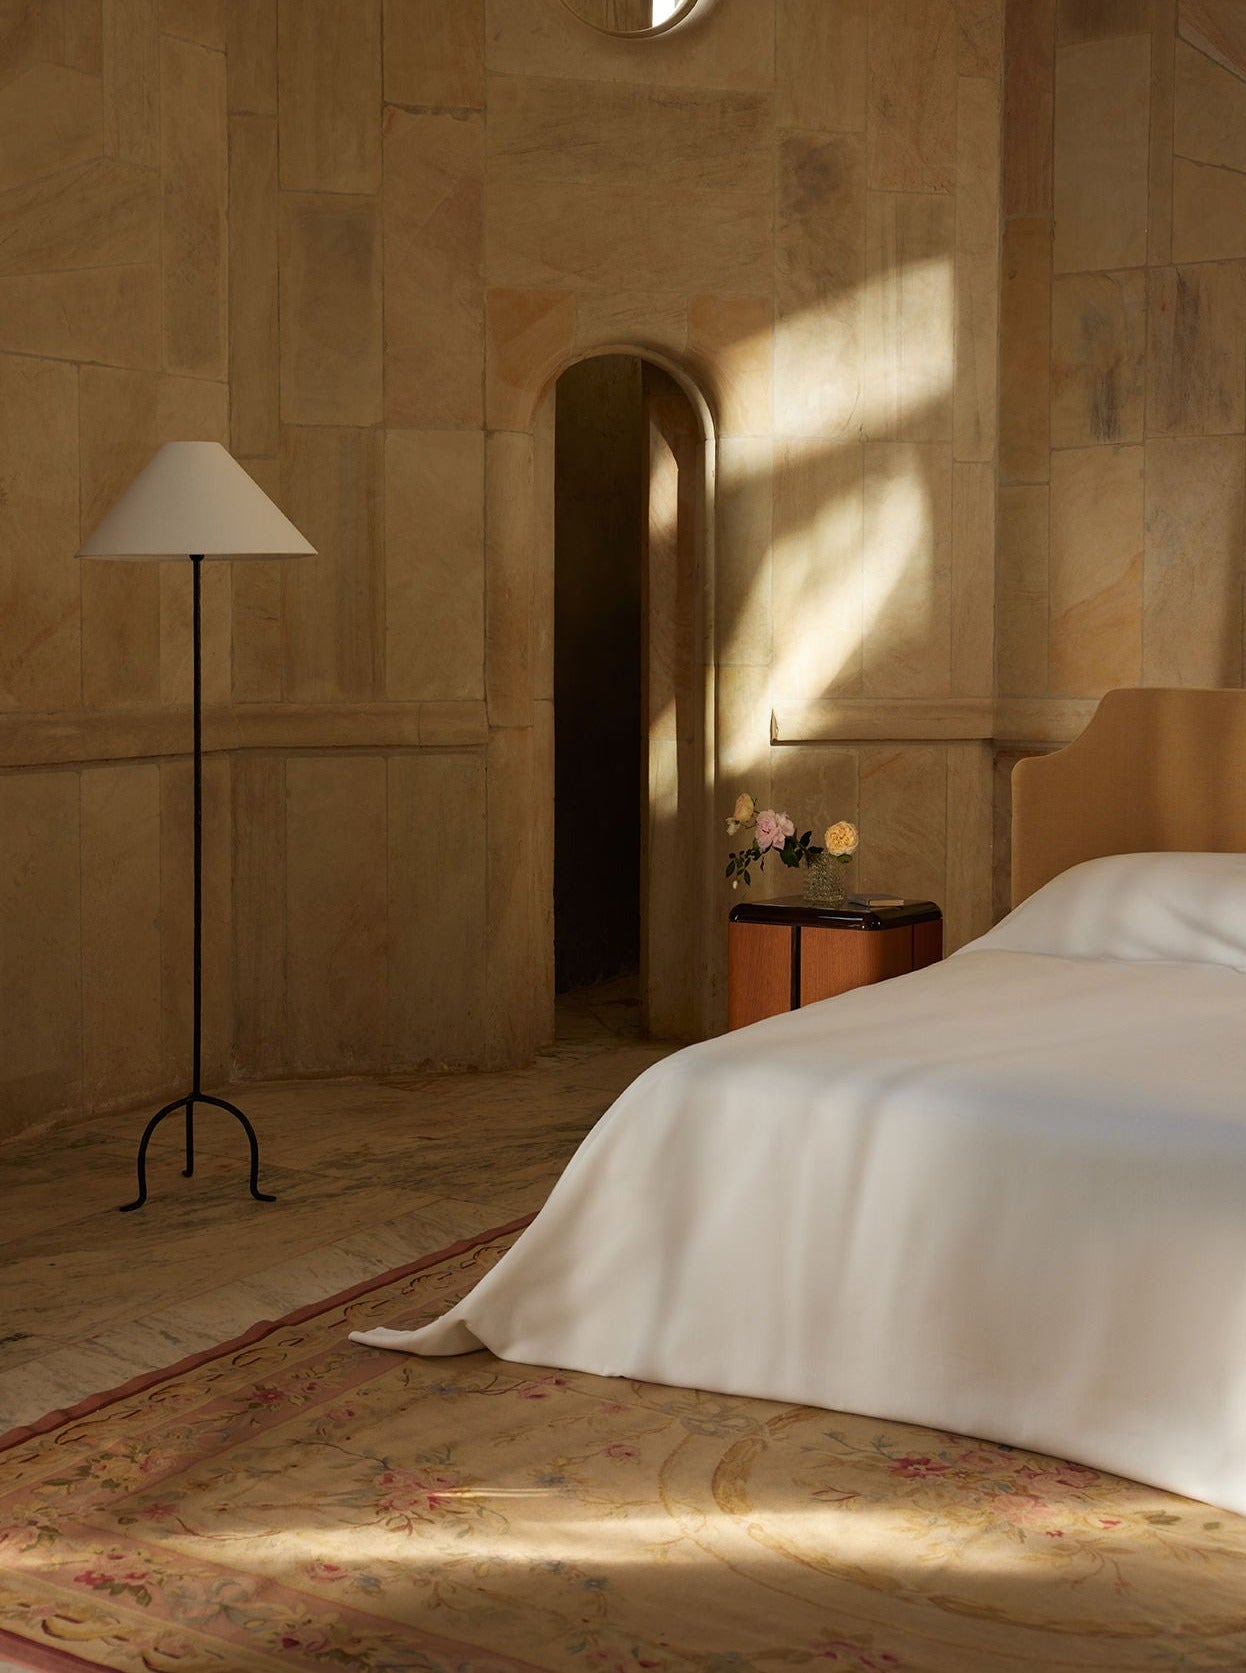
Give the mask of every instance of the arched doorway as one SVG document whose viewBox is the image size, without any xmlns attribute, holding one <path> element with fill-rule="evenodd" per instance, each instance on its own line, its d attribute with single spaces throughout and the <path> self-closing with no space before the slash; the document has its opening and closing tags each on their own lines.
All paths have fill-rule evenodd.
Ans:
<svg viewBox="0 0 1246 1673">
<path fill-rule="evenodd" d="M 704 929 L 708 631 L 706 602 L 709 453 L 708 417 L 671 372 L 636 353 L 610 352 L 580 360 L 564 370 L 554 389 L 554 966 L 557 991 L 599 989 L 618 1018 L 630 998 L 639 1030 L 660 1038 L 693 1039 L 707 1031 Z"/>
</svg>

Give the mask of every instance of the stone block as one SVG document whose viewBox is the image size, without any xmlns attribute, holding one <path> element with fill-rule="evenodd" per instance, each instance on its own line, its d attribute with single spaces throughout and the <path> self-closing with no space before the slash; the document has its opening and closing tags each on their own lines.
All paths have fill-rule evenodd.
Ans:
<svg viewBox="0 0 1246 1673">
<path fill-rule="evenodd" d="M 161 363 L 161 272 L 158 264 L 141 264 L 85 270 L 0 277 L 0 352 L 141 368 L 158 368 Z"/>
<path fill-rule="evenodd" d="M 998 434 L 999 286 L 1000 215 L 999 206 L 1000 154 L 1000 110 L 998 85 L 991 80 L 963 77 L 958 82 L 958 152 L 955 221 L 955 364 L 953 388 L 953 439 L 956 459 L 979 462 L 994 459 Z"/>
<path fill-rule="evenodd" d="M 61 20 L 63 32 L 63 62 L 73 68 L 95 76 L 102 75 L 103 54 L 102 45 L 102 0 L 61 0 Z M 52 9 L 32 6 L 47 12 Z"/>
<path fill-rule="evenodd" d="M 1150 40 L 1144 35 L 1058 48 L 1056 59 L 1053 262 L 1056 272 L 1135 267 L 1145 263 L 1147 248 L 1150 96 Z"/>
<path fill-rule="evenodd" d="M 484 104 L 484 0 L 458 0 L 451 6 L 440 0 L 384 0 L 384 96 L 388 103 L 427 108 L 482 108 Z"/>
<path fill-rule="evenodd" d="M 734 663 L 768 664 L 772 659 L 771 570 L 773 531 L 774 444 L 769 437 L 722 437 L 718 444 L 716 484 L 717 537 L 715 547 L 715 620 L 718 665 Z"/>
<path fill-rule="evenodd" d="M 1187 160 L 1246 172 L 1246 78 L 1219 65 L 1181 40 L 1175 48 L 1174 150 Z"/>
<path fill-rule="evenodd" d="M 651 349 L 682 363 L 688 343 L 688 298 L 677 292 L 609 292 L 581 293 L 575 297 L 575 330 L 574 349 L 577 356 L 607 347 Z"/>
<path fill-rule="evenodd" d="M 1008 216 L 1048 216 L 1052 208 L 1052 164 L 1054 99 L 1055 0 L 1006 0 L 1003 108 L 1005 112 L 1002 184 L 1004 213 Z"/>
<path fill-rule="evenodd" d="M 866 369 L 865 433 L 873 440 L 948 441 L 952 440 L 956 294 L 955 277 L 956 203 L 943 193 L 870 193 L 867 210 Z"/>
<path fill-rule="evenodd" d="M 383 550 L 383 436 L 379 431 L 285 426 L 282 437 L 280 505 L 316 549 L 316 555 L 290 560 L 286 572 L 284 693 L 287 700 L 318 701 L 379 696 L 382 688 L 384 555 Z"/>
<path fill-rule="evenodd" d="M 865 133 L 867 112 L 869 0 L 847 0 L 829 7 L 820 0 L 778 0 L 776 12 L 775 121 L 780 128 Z"/>
<path fill-rule="evenodd" d="M 941 901 L 946 879 L 947 825 L 947 746 L 870 745 L 860 748 L 859 795 L 861 844 L 855 865 L 858 886 L 865 891 L 892 891 L 906 897 Z"/>
<path fill-rule="evenodd" d="M 45 63 L 33 66 L 0 89 L 0 192 L 23 186 L 100 158 L 103 147 L 101 84 L 99 78 L 55 64 Z"/>
<path fill-rule="evenodd" d="M 1172 255 L 1177 262 L 1199 262 L 1246 257 L 1246 173 L 1192 162 L 1177 156 L 1173 163 L 1172 197 L 1173 203 Z"/>
<path fill-rule="evenodd" d="M 1134 446 L 1065 450 L 1051 456 L 1049 690 L 1054 695 L 1097 697 L 1112 687 L 1138 684 L 1141 677 L 1143 538 L 1143 448 Z"/>
<path fill-rule="evenodd" d="M 983 77 L 999 82 L 1003 74 L 1004 30 L 1004 0 L 957 0 L 957 69 L 961 76 Z"/>
<path fill-rule="evenodd" d="M 232 0 L 159 0 L 159 26 L 163 33 L 179 37 L 218 51 L 225 51 L 227 43 L 227 13 Z"/>
<path fill-rule="evenodd" d="M 993 766 L 991 747 L 972 743 L 947 747 L 946 830 L 946 879 L 942 896 L 944 957 L 987 931 L 992 923 Z"/>
<path fill-rule="evenodd" d="M 855 696 L 861 692 L 863 647 L 868 629 L 863 600 L 863 449 L 855 439 L 830 442 L 806 438 L 785 441 L 775 450 L 772 579 L 774 634 L 773 682 L 775 698 L 805 702 L 828 694 Z"/>
<path fill-rule="evenodd" d="M 269 116 L 243 114 L 229 118 L 229 315 L 230 445 L 236 456 L 274 455 L 279 447 L 279 398 L 277 134 L 275 120 Z"/>
<path fill-rule="evenodd" d="M 1000 488 L 998 514 L 997 642 L 996 647 L 997 688 L 1000 696 L 1041 696 L 1047 690 L 1048 671 L 1049 559 L 1049 491 L 1046 485 L 1020 485 Z"/>
<path fill-rule="evenodd" d="M 488 1008 L 486 996 L 486 792 L 484 755 L 414 753 L 391 757 L 388 764 L 390 1039 L 395 1064 L 469 1064 L 479 1061 Z"/>
<path fill-rule="evenodd" d="M 1180 0 L 1179 27 L 1181 36 L 1203 52 L 1241 77 L 1246 78 L 1246 16 L 1237 0 Z"/>
<path fill-rule="evenodd" d="M 236 1072 L 245 1079 L 276 1075 L 287 1068 L 285 943 L 286 939 L 286 813 L 285 758 L 280 754 L 241 752 L 232 761 L 231 792 L 234 851 L 232 899 L 233 945 L 233 1047 Z"/>
<path fill-rule="evenodd" d="M 956 462 L 953 467 L 950 598 L 951 602 L 951 690 L 954 695 L 993 695 L 994 684 L 995 586 L 995 473 L 992 463 Z"/>
<path fill-rule="evenodd" d="M 0 244 L 0 274 L 27 274 L 158 262 L 160 258 L 160 198 L 158 178 L 153 172 L 109 159 L 102 159 L 0 194 L 0 222 L 7 230 Z"/>
<path fill-rule="evenodd" d="M 530 727 L 491 727 L 486 762 L 487 828 L 486 892 L 486 988 L 489 998 L 485 1061 L 493 1066 L 526 1062 L 533 1056 L 548 1000 L 534 989 L 533 971 L 549 969 L 549 961 L 537 943 L 546 931 L 547 916 L 537 892 L 540 873 L 534 844 L 537 800 L 550 797 L 552 787 L 548 779 L 537 785 L 534 729 Z"/>
<path fill-rule="evenodd" d="M 387 971 L 387 768 L 383 756 L 338 753 L 332 756 L 295 755 L 286 759 L 285 870 L 287 924 L 285 960 L 287 1061 L 291 1071 L 324 1073 L 374 1072 L 386 1066 L 389 986 Z"/>
<path fill-rule="evenodd" d="M 277 21 L 276 0 L 226 0 L 227 10 L 226 22 L 228 75 L 228 103 L 230 113 L 277 115 Z"/>
<path fill-rule="evenodd" d="M 956 89 L 958 37 L 955 0 L 870 0 L 867 134 L 870 188 L 898 192 L 952 192 L 956 161 Z"/>
<path fill-rule="evenodd" d="M 1146 449 L 1146 519 L 1142 678 L 1147 685 L 1238 686 L 1242 680 L 1242 604 L 1243 496 L 1246 479 L 1246 444 L 1241 436 L 1150 439 Z"/>
<path fill-rule="evenodd" d="M 227 375 L 226 319 L 228 286 L 226 221 L 229 181 L 225 72 L 224 56 L 184 40 L 165 37 L 161 43 L 161 76 L 163 300 L 164 363 L 169 370 L 220 380 Z"/>
<path fill-rule="evenodd" d="M 287 571 L 302 560 L 295 558 L 239 563 L 232 571 L 232 700 L 237 703 L 279 701 L 283 694 L 284 630 L 284 597 L 288 584 Z M 239 462 L 276 504 L 282 500 L 279 460 L 242 458 Z"/>
<path fill-rule="evenodd" d="M 1044 217 L 1025 217 L 1005 222 L 1002 254 L 1000 374 L 1000 479 L 1046 481 L 1049 468 L 1050 438 L 1051 302 L 1051 223 Z"/>
<path fill-rule="evenodd" d="M 769 436 L 773 425 L 773 363 L 775 305 L 771 298 L 693 296 L 688 307 L 688 354 L 700 371 L 703 388 L 714 391 L 716 424 L 720 435 Z"/>
<path fill-rule="evenodd" d="M 861 426 L 864 390 L 864 302 L 866 267 L 866 153 L 860 137 L 792 133 L 781 138 L 778 162 L 775 265 L 774 416 L 776 433 L 790 436 L 856 434 Z"/>
<path fill-rule="evenodd" d="M 77 707 L 81 699 L 79 635 L 81 573 L 74 553 L 78 544 L 79 451 L 77 421 L 77 377 L 74 367 L 6 355 L 0 359 L 0 547 L 7 555 L 0 569 L 0 710 L 58 711 Z"/>
<path fill-rule="evenodd" d="M 484 437 L 480 431 L 390 431 L 386 439 L 385 466 L 386 537 L 386 694 L 392 700 L 481 700 L 484 696 Z"/>
<path fill-rule="evenodd" d="M 952 450 L 947 443 L 869 442 L 865 446 L 863 544 L 864 598 L 863 695 L 883 697 L 946 696 L 951 684 Z"/>
<path fill-rule="evenodd" d="M 1054 280 L 1052 302 L 1051 429 L 1053 447 L 1076 447 L 1141 440 L 1144 428 L 1146 388 L 1146 276 L 1141 270 L 1121 273 L 1093 273 L 1059 276 Z"/>
<path fill-rule="evenodd" d="M 57 8 L 47 4 L 45 0 L 10 0 L 0 11 L 0 86 L 12 81 L 34 65 L 57 59 L 59 55 L 61 19 Z"/>
<path fill-rule="evenodd" d="M 384 198 L 386 414 L 388 423 L 418 428 L 480 425 L 482 413 L 484 223 L 483 218 L 484 118 L 389 110 L 385 130 L 386 193 Z"/>
<path fill-rule="evenodd" d="M 530 726 L 534 687 L 534 570 L 552 558 L 535 550 L 532 538 L 535 514 L 533 439 L 520 434 L 495 433 L 486 440 L 485 589 L 485 681 L 490 726 Z"/>
<path fill-rule="evenodd" d="M 569 292 L 493 289 L 486 294 L 486 395 L 488 427 L 493 430 L 526 431 L 530 426 L 536 404 L 573 357 L 577 326 L 576 297 Z"/>
<path fill-rule="evenodd" d="M 81 992 L 82 988 L 79 778 L 75 772 L 11 772 L 0 779 L 0 1044 L 0 1133 L 7 1135 L 78 1107 L 81 1094 Z"/>
<path fill-rule="evenodd" d="M 281 205 L 280 269 L 281 415 L 286 424 L 371 425 L 382 420 L 381 222 L 375 200 L 337 195 L 311 197 L 283 194 Z"/>
<path fill-rule="evenodd" d="M 160 74 L 157 0 L 103 0 L 101 45 L 104 142 L 105 154 L 152 169 L 160 165 Z"/>
<path fill-rule="evenodd" d="M 377 193 L 381 180 L 381 0 L 277 0 L 281 187 L 292 192 Z"/>
<path fill-rule="evenodd" d="M 1059 0 L 1058 21 L 1058 40 L 1064 44 L 1149 34 L 1151 26 L 1151 0 Z"/>
<path fill-rule="evenodd" d="M 1242 370 L 1246 357 L 1246 265 L 1239 263 L 1204 263 L 1154 269 L 1148 273 L 1148 380 L 1147 423 L 1149 434 L 1223 434 L 1246 429 L 1246 382 Z"/>
</svg>

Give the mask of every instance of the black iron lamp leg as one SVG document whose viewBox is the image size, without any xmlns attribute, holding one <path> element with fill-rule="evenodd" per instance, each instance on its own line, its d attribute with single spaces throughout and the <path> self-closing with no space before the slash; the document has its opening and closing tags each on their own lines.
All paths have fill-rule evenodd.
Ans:
<svg viewBox="0 0 1246 1673">
<path fill-rule="evenodd" d="M 193 1021 L 192 1088 L 188 1094 L 166 1105 L 151 1118 L 142 1136 L 137 1157 L 138 1197 L 119 1210 L 126 1213 L 141 1207 L 147 1199 L 146 1156 L 151 1137 L 162 1120 L 179 1109 L 185 1109 L 185 1178 L 194 1176 L 194 1105 L 198 1103 L 214 1106 L 234 1116 L 244 1128 L 250 1148 L 250 1194 L 256 1201 L 271 1202 L 277 1199 L 258 1190 L 259 1155 L 258 1142 L 254 1128 L 243 1112 L 230 1102 L 203 1093 L 201 1084 L 202 1066 L 202 692 L 201 663 L 201 555 L 192 555 L 193 707 Z"/>
</svg>

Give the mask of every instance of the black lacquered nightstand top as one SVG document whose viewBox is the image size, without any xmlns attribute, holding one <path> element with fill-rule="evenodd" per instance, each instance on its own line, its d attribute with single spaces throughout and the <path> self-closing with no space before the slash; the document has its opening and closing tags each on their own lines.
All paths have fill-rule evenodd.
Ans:
<svg viewBox="0 0 1246 1673">
<path fill-rule="evenodd" d="M 941 919 L 941 909 L 933 902 L 921 900 L 907 900 L 899 907 L 868 907 L 849 905 L 831 908 L 813 905 L 797 894 L 766 901 L 742 901 L 732 907 L 729 922 L 836 928 L 847 930 L 882 930 Z"/>
</svg>

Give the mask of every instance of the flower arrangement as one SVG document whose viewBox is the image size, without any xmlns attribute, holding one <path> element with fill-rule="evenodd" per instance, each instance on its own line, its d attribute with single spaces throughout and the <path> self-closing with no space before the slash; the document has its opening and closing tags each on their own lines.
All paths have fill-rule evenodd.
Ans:
<svg viewBox="0 0 1246 1673">
<path fill-rule="evenodd" d="M 810 866 L 823 852 L 822 847 L 812 843 L 810 830 L 797 838 L 794 823 L 788 815 L 771 809 L 759 810 L 753 797 L 745 791 L 738 797 L 732 814 L 726 822 L 728 836 L 734 836 L 742 829 L 753 831 L 751 843 L 729 855 L 725 875 L 737 889 L 741 880 L 751 886 L 751 866 L 763 871 L 766 858 L 774 853 L 788 867 L 797 868 L 803 863 Z M 858 838 L 854 827 L 842 820 L 829 828 L 824 838 L 827 852 L 846 862 L 856 850 Z"/>
</svg>

